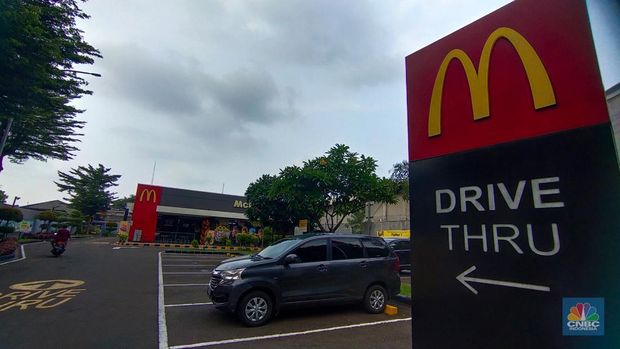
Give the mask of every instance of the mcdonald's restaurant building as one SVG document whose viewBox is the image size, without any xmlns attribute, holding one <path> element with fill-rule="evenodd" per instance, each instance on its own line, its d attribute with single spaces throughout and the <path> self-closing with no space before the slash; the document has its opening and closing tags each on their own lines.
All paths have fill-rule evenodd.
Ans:
<svg viewBox="0 0 620 349">
<path fill-rule="evenodd" d="M 138 184 L 133 206 L 132 219 L 128 241 L 147 242 L 163 242 L 190 243 L 193 239 L 200 240 L 201 233 L 214 229 L 219 226 L 224 226 L 232 231 L 236 226 L 239 230 L 243 227 L 252 228 L 245 214 L 248 204 L 245 197 L 157 186 L 152 185 Z"/>
</svg>

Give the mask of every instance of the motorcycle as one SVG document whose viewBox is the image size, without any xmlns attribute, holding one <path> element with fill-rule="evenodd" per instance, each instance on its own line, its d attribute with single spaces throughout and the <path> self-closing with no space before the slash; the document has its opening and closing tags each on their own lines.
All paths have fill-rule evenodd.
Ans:
<svg viewBox="0 0 620 349">
<path fill-rule="evenodd" d="M 51 242 L 52 248 L 51 253 L 56 257 L 60 256 L 65 250 L 66 244 L 62 242 L 57 242 L 52 240 Z"/>
</svg>

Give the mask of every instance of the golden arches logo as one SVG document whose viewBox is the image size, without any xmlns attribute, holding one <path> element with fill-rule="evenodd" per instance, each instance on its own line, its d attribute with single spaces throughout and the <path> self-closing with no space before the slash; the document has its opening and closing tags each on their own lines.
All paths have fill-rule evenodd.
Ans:
<svg viewBox="0 0 620 349">
<path fill-rule="evenodd" d="M 557 104 L 551 82 L 543 64 L 535 50 L 527 40 L 515 30 L 505 27 L 500 27 L 490 34 L 485 43 L 477 71 L 468 55 L 460 49 L 454 49 L 447 54 L 441 64 L 434 83 L 430 104 L 428 130 L 428 137 L 441 135 L 441 112 L 442 96 L 445 76 L 449 63 L 454 59 L 458 59 L 465 71 L 470 90 L 473 115 L 474 120 L 482 119 L 490 116 L 488 83 L 489 67 L 492 50 L 496 42 L 501 38 L 507 39 L 515 49 L 524 67 L 529 83 L 534 105 L 536 110 Z"/>
<path fill-rule="evenodd" d="M 146 201 L 151 201 L 151 197 L 153 198 L 152 202 L 155 203 L 157 202 L 157 194 L 155 190 L 151 189 L 143 189 L 140 195 L 140 199 L 139 197 L 140 202 L 142 202 L 144 201 L 144 197 L 146 194 Z"/>
</svg>

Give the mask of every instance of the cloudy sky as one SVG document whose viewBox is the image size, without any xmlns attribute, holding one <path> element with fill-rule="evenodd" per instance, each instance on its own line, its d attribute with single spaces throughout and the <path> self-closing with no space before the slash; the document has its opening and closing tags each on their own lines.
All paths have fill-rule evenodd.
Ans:
<svg viewBox="0 0 620 349">
<path fill-rule="evenodd" d="M 104 58 L 82 69 L 103 74 L 101 78 L 88 78 L 93 95 L 84 97 L 75 104 L 87 111 L 79 116 L 87 122 L 77 156 L 69 162 L 29 160 L 21 166 L 5 162 L 5 170 L 0 175 L 0 185 L 9 195 L 9 203 L 17 194 L 20 205 L 63 198 L 52 181 L 58 180 L 57 171 L 67 171 L 80 165 L 101 163 L 122 177 L 116 190 L 121 197 L 134 193 L 137 183 L 150 183 L 156 160 L 155 185 L 243 195 L 248 185 L 263 174 L 276 174 L 284 167 L 321 155 L 337 142 L 349 145 L 353 151 L 374 157 L 378 162 L 378 175 L 387 177 L 392 165 L 407 158 L 407 147 L 404 57 L 506 4 L 506 0 L 311 1 L 191 0 L 160 1 L 144 0 L 92 0 L 82 6 L 92 19 L 80 23 L 87 41 L 100 50 Z M 589 6 L 605 89 L 620 82 L 620 23 L 620 6 L 616 0 L 591 0 Z"/>
</svg>

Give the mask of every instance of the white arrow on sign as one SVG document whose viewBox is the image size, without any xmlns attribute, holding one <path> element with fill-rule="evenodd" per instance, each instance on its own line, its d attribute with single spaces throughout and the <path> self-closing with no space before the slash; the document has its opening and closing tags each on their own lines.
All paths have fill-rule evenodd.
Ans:
<svg viewBox="0 0 620 349">
<path fill-rule="evenodd" d="M 476 270 L 476 266 L 472 266 L 456 277 L 457 280 L 459 281 L 475 294 L 478 294 L 478 291 L 473 288 L 468 282 L 474 282 L 493 285 L 503 286 L 517 288 L 527 289 L 539 291 L 550 292 L 550 287 L 528 284 L 487 279 L 475 278 L 466 276 L 475 270 Z"/>
</svg>

